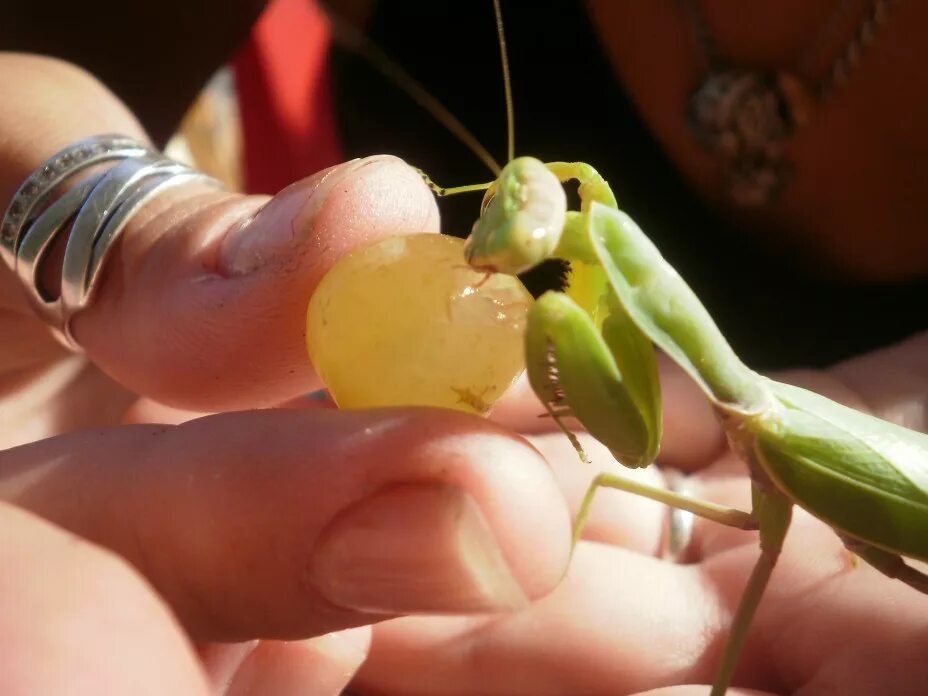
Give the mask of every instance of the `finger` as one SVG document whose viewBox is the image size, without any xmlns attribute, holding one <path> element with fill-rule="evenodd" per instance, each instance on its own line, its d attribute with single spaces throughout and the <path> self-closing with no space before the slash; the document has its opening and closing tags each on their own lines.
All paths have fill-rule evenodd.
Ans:
<svg viewBox="0 0 928 696">
<path fill-rule="evenodd" d="M 0 85 L 0 132 L 4 136 L 0 142 L 0 209 L 5 209 L 20 185 L 42 162 L 64 147 L 90 135 L 113 132 L 145 140 L 144 131 L 130 111 L 90 74 L 66 62 L 38 55 L 0 53 L 0 71 L 5 76 Z M 5 264 L 0 264 L 0 307 L 11 312 L 3 320 L 15 319 L 16 335 L 26 339 L 33 353 L 37 351 L 42 360 L 62 356 L 64 352 L 33 317 L 25 295 L 14 274 Z M 19 321 L 26 316 L 30 321 Z"/>
<path fill-rule="evenodd" d="M 207 412 L 176 408 L 170 407 L 148 398 L 141 398 L 132 403 L 123 415 L 122 420 L 123 424 L 155 424 L 176 425 L 209 415 Z"/>
<path fill-rule="evenodd" d="M 712 464 L 677 481 L 674 491 L 687 497 L 746 512 L 752 512 L 751 481 L 747 474 L 747 468 L 735 455 L 729 452 Z M 714 555 L 742 545 L 758 545 L 757 531 L 747 531 L 692 515 L 692 525 L 688 540 L 677 554 L 677 561 L 683 563 L 697 563 Z M 671 513 L 669 507 L 665 523 L 670 524 L 672 514 L 691 515 L 680 511 Z"/>
<path fill-rule="evenodd" d="M 727 445 L 723 432 L 708 399 L 686 372 L 663 354 L 658 355 L 661 380 L 664 426 L 659 460 L 662 465 L 685 471 L 694 471 L 712 464 L 725 450 Z"/>
<path fill-rule="evenodd" d="M 0 495 L 120 553 L 142 569 L 198 640 L 240 641 L 259 636 L 284 639 L 314 636 L 407 612 L 507 611 L 551 590 L 563 573 L 569 549 L 569 517 L 560 492 L 543 458 L 527 443 L 483 419 L 449 411 L 418 409 L 343 411 L 260 410 L 211 416 L 177 426 L 136 426 L 64 436 L 0 453 Z"/>
<path fill-rule="evenodd" d="M 492 619 L 409 617 L 376 625 L 371 652 L 356 681 L 361 692 L 367 687 L 389 696 L 421 694 L 549 695 L 637 693 L 675 684 L 712 684 L 728 634 L 730 621 L 758 554 L 756 547 L 739 547 L 696 566 L 671 564 L 611 546 L 584 542 L 578 547 L 566 579 L 555 591 L 522 612 Z M 821 527 L 792 531 L 747 639 L 733 685 L 779 693 L 837 693 L 859 696 L 876 693 L 917 694 L 928 674 L 923 656 L 928 640 L 920 610 L 925 598 L 902 584 L 889 582 L 864 565 L 852 569 L 841 555 L 836 537 Z"/>
<path fill-rule="evenodd" d="M 299 181 L 273 197 L 232 195 L 193 185 L 172 189 L 150 202 L 132 219 L 108 258 L 91 305 L 72 320 L 74 336 L 96 364 L 130 389 L 177 408 L 210 411 L 273 405 L 318 387 L 305 350 L 305 312 L 311 293 L 325 272 L 346 253 L 386 236 L 439 230 L 436 201 L 417 173 L 396 157 L 382 156 L 353 161 Z M 26 56 L 4 56 L 3 67 L 16 77 L 14 87 L 29 73 L 32 84 L 25 100 L 5 82 L 0 88 L 0 103 L 16 104 L 16 109 L 0 109 L 0 131 L 7 135 L 0 145 L 0 205 L 9 199 L 19 182 L 60 148 L 104 129 L 142 137 L 140 128 L 117 99 L 91 77 L 68 65 Z M 90 98 L 95 108 L 68 110 L 72 103 L 86 104 Z"/>
<path fill-rule="evenodd" d="M 375 693 L 393 696 L 420 694 L 505 696 L 565 696 L 572 693 L 593 696 L 632 693 L 668 684 L 712 681 L 712 665 L 704 661 L 722 622 L 723 614 L 710 585 L 704 588 L 694 567 L 674 565 L 608 545 L 584 542 L 577 547 L 568 575 L 555 591 L 523 612 L 487 621 L 478 617 L 465 619 L 420 617 L 399 619 L 375 626 L 371 652 L 356 680 L 360 692 L 369 686 Z"/>
<path fill-rule="evenodd" d="M 610 488 L 599 488 L 596 493 L 587 522 L 582 531 L 582 538 L 616 545 L 654 556 L 659 550 L 666 510 L 664 505 L 637 495 Z M 617 463 L 608 449 L 591 437 L 582 433 L 577 435 L 590 462 L 581 461 L 569 440 L 560 432 L 529 436 L 529 439 L 548 461 L 570 507 L 572 517 L 576 520 L 583 500 L 594 478 L 601 472 L 606 472 L 652 486 L 665 487 L 665 482 L 660 470 L 654 466 L 641 469 L 626 469 Z"/>
<path fill-rule="evenodd" d="M 206 684 L 190 646 L 169 611 L 134 570 L 114 555 L 85 542 L 17 508 L 0 503 L 0 646 L 0 682 L 4 694 L 151 694 L 206 695 Z"/>
<path fill-rule="evenodd" d="M 203 410 L 225 410 L 255 406 L 270 406 L 318 387 L 305 348 L 305 314 L 310 295 L 327 270 L 347 252 L 388 235 L 438 230 L 434 199 L 414 171 L 395 157 L 376 157 L 349 163 L 294 184 L 266 204 L 249 223 L 241 225 L 254 211 L 254 203 L 230 197 L 175 202 L 167 198 L 155 202 L 126 231 L 119 256 L 110 264 L 95 304 L 75 320 L 75 335 L 99 366 L 136 391 L 173 406 Z"/>
<path fill-rule="evenodd" d="M 315 696 L 339 696 L 367 656 L 370 640 L 370 628 L 361 627 L 302 641 L 261 641 L 247 656 L 238 669 L 228 687 L 221 692 L 226 696 L 249 696 L 255 694 L 274 696 L 302 696 L 310 692 Z"/>
<path fill-rule="evenodd" d="M 528 380 L 527 374 L 523 372 L 516 381 L 504 394 L 492 409 L 489 417 L 513 430 L 524 433 L 542 433 L 556 430 L 556 425 L 547 414 L 545 408 L 532 389 Z"/>
<path fill-rule="evenodd" d="M 785 693 L 817 694 L 830 692 L 850 696 L 865 696 L 876 693 L 913 695 L 921 693 L 928 677 L 928 667 L 923 658 L 928 642 L 924 621 L 925 596 L 898 581 L 890 580 L 862 562 L 854 563 L 838 537 L 829 528 L 797 509 L 781 556 L 748 637 L 746 656 L 736 676 L 743 684 L 752 670 L 760 670 L 781 683 L 776 688 L 764 683 L 747 683 Z M 710 558 L 701 565 L 704 581 L 713 584 L 731 612 L 740 598 L 748 572 L 758 557 L 757 547 L 742 547 Z"/>
<path fill-rule="evenodd" d="M 672 687 L 654 689 L 634 695 L 636 696 L 710 696 L 711 686 L 707 685 L 685 685 Z M 743 689 L 728 689 L 725 696 L 777 696 L 771 692 Z"/>
<path fill-rule="evenodd" d="M 928 431 L 928 409 L 925 404 L 925 395 L 928 391 L 928 332 L 923 332 L 891 346 L 849 359 L 826 370 L 791 370 L 778 373 L 775 379 L 811 390 L 844 405 L 917 431 Z"/>
<path fill-rule="evenodd" d="M 134 401 L 122 415 L 122 424 L 157 424 L 176 425 L 211 414 L 207 412 L 170 407 L 151 399 L 143 398 Z M 304 410 L 321 409 L 335 409 L 336 405 L 327 392 L 321 390 L 289 400 L 278 406 L 284 408 Z"/>
<path fill-rule="evenodd" d="M 116 418 L 125 405 L 120 390 L 87 368 L 82 358 L 68 358 L 67 352 L 51 338 L 47 327 L 32 312 L 22 285 L 7 263 L 0 263 L 0 369 L 3 376 L 0 391 L 0 438 L 6 447 L 45 436 L 48 432 L 80 427 L 92 419 Z M 94 133 L 116 131 L 143 138 L 139 123 L 98 81 L 72 65 L 42 56 L 0 53 L 0 198 L 0 210 L 5 210 L 16 189 L 37 165 L 60 148 L 88 134 L 86 124 L 93 123 Z"/>
<path fill-rule="evenodd" d="M 669 518 L 669 506 L 635 494 L 607 487 L 597 489 L 587 522 L 582 531 L 583 539 L 611 544 L 651 556 L 660 556 Z M 591 437 L 581 433 L 578 437 L 590 462 L 582 462 L 568 439 L 560 432 L 527 436 L 549 463 L 567 501 L 574 519 L 578 516 L 582 502 L 594 478 L 602 472 L 658 488 L 668 488 L 663 467 L 653 466 L 642 469 L 628 469 L 620 466 L 605 447 Z M 713 464 L 687 476 L 685 480 L 686 495 L 701 500 L 745 511 L 751 511 L 751 489 L 746 467 L 735 455 L 728 453 Z M 727 526 L 695 516 L 690 539 L 680 554 L 680 562 L 693 563 L 738 546 L 757 544 L 757 533 Z"/>
</svg>

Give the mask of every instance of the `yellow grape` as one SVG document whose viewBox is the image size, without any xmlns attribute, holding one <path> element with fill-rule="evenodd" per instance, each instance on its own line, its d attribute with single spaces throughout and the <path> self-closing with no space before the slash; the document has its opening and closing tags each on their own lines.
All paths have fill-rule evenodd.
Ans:
<svg viewBox="0 0 928 696">
<path fill-rule="evenodd" d="M 307 314 L 307 348 L 314 367 L 341 408 L 356 408 L 408 405 L 445 407 L 484 415 L 524 369 L 524 327 L 532 297 L 517 278 L 501 274 L 488 275 L 469 268 L 464 261 L 462 240 L 439 234 L 419 234 L 389 238 L 347 255 L 326 274 L 310 301 Z"/>
</svg>

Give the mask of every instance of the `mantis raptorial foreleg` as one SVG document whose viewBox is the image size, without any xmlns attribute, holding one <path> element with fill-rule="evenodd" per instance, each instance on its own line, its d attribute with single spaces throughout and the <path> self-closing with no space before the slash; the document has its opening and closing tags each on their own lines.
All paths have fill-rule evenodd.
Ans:
<svg viewBox="0 0 928 696">
<path fill-rule="evenodd" d="M 545 165 L 562 183 L 573 180 L 579 183 L 578 194 L 581 200 L 581 212 L 585 212 L 590 204 L 595 201 L 608 207 L 617 208 L 617 201 L 608 183 L 592 166 L 581 162 L 556 162 Z"/>
<path fill-rule="evenodd" d="M 631 344 L 617 357 L 605 326 L 601 330 L 589 314 L 568 296 L 548 293 L 538 300 L 530 311 L 526 336 L 526 359 L 529 383 L 560 426 L 560 416 L 568 406 L 570 415 L 581 421 L 591 435 L 604 444 L 627 466 L 648 466 L 656 456 L 660 435 L 660 421 L 657 367 L 653 354 L 646 353 L 649 360 L 640 361 L 640 369 L 626 375 L 622 369 L 623 361 L 636 356 L 634 343 L 641 341 L 640 349 L 647 352 L 649 345 L 639 332 L 622 334 L 621 344 Z M 578 441 L 572 440 L 583 458 Z M 612 321 L 611 315 L 604 323 Z"/>
</svg>

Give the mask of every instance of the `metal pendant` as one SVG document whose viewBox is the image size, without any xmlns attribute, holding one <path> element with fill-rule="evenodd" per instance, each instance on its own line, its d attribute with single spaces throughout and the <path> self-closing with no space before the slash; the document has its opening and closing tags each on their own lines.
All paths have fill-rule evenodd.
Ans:
<svg viewBox="0 0 928 696">
<path fill-rule="evenodd" d="M 731 200 L 740 206 L 755 207 L 772 202 L 789 181 L 793 171 L 785 151 L 786 142 L 807 119 L 814 103 L 810 93 L 799 80 L 789 75 L 731 69 L 712 72 L 690 97 L 689 108 L 690 127 L 701 143 L 725 159 L 727 167 L 727 192 Z"/>
</svg>

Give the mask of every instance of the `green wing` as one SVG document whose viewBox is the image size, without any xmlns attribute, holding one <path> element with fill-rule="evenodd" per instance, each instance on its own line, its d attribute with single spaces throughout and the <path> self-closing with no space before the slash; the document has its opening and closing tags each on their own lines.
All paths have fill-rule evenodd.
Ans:
<svg viewBox="0 0 928 696">
<path fill-rule="evenodd" d="M 924 495 L 928 497 L 928 434 L 915 431 L 844 406 L 813 392 L 765 378 L 766 383 L 781 402 L 794 409 L 802 409 L 838 429 L 851 434 L 864 447 L 869 449 L 889 466 L 895 473 L 893 479 L 900 475 Z"/>
<path fill-rule="evenodd" d="M 809 512 L 849 535 L 890 551 L 928 561 L 928 436 L 864 414 L 806 390 L 765 379 L 767 386 L 783 407 L 750 421 L 748 426 L 757 438 L 757 453 L 760 464 L 788 495 Z"/>
</svg>

